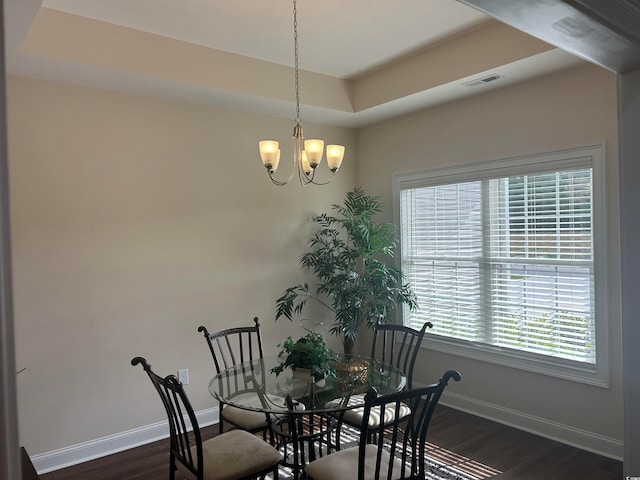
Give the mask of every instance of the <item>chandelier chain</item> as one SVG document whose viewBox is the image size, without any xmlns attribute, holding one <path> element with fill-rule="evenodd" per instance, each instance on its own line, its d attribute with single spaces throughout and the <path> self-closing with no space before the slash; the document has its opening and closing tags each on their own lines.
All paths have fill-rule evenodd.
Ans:
<svg viewBox="0 0 640 480">
<path fill-rule="evenodd" d="M 295 0 L 293 1 L 294 33 L 294 73 L 295 85 L 296 107 L 296 123 L 300 123 L 300 112 L 299 89 L 299 76 L 298 69 L 299 71 L 298 54 L 298 42 L 297 19 L 297 1 Z"/>
</svg>

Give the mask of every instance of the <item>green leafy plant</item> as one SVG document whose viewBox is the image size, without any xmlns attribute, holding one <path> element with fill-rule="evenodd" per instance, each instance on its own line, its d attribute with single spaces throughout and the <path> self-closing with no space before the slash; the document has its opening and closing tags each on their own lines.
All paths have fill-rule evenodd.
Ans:
<svg viewBox="0 0 640 480">
<path fill-rule="evenodd" d="M 316 381 L 326 378 L 335 378 L 336 374 L 334 365 L 337 360 L 337 357 L 330 348 L 327 347 L 325 340 L 320 334 L 311 332 L 295 341 L 290 335 L 283 343 L 277 346 L 282 348 L 278 356 L 280 364 L 272 368 L 272 372 L 278 375 L 283 372 L 285 368 L 289 367 L 309 370 Z"/>
<path fill-rule="evenodd" d="M 395 226 L 389 223 L 376 223 L 372 218 L 383 211 L 379 197 L 367 196 L 360 187 L 346 194 L 344 205 L 333 205 L 336 216 L 322 214 L 312 218 L 319 229 L 308 242 L 311 251 L 302 255 L 300 262 L 303 268 L 313 273 L 317 280 L 316 292 L 310 291 L 308 283 L 301 283 L 286 289 L 284 293 L 276 302 L 276 320 L 283 316 L 291 320 L 294 313 L 301 315 L 308 299 L 312 299 L 333 312 L 334 320 L 329 332 L 342 338 L 345 354 L 353 353 L 359 330 L 364 321 L 370 328 L 379 320 L 385 322 L 390 320 L 397 306 L 404 304 L 411 310 L 417 309 L 417 300 L 409 285 L 404 283 L 402 273 L 387 263 L 393 256 L 397 243 L 397 232 Z"/>
</svg>

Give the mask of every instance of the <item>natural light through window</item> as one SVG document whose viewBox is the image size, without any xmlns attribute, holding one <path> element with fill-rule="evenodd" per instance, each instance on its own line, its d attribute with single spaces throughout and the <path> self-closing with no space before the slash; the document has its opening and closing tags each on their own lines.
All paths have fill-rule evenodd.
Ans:
<svg viewBox="0 0 640 480">
<path fill-rule="evenodd" d="M 419 311 L 405 313 L 404 323 L 418 328 L 427 320 L 434 324 L 429 334 L 460 348 L 470 344 L 480 351 L 521 359 L 520 366 L 538 363 L 576 370 L 576 376 L 597 376 L 600 350 L 596 288 L 597 283 L 595 237 L 596 214 L 601 215 L 601 191 L 593 186 L 601 181 L 595 148 L 588 156 L 581 151 L 557 152 L 547 157 L 522 158 L 476 165 L 474 169 L 456 169 L 401 176 L 394 181 L 402 244 L 401 264 L 404 275 L 418 297 Z"/>
<path fill-rule="evenodd" d="M 435 474 L 433 478 L 445 480 L 482 480 L 492 478 L 502 473 L 501 471 L 472 459 L 443 448 L 440 446 L 427 442 L 426 449 L 427 458 L 434 464 L 443 466 L 439 471 L 447 474 L 440 473 L 441 477 Z"/>
</svg>

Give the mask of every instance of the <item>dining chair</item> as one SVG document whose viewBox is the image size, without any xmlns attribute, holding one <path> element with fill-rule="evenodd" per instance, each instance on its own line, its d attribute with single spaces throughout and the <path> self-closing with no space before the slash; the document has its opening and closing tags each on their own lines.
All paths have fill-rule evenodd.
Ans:
<svg viewBox="0 0 640 480">
<path fill-rule="evenodd" d="M 427 328 L 431 328 L 434 326 L 429 322 L 425 322 L 420 329 L 415 329 L 407 326 L 394 324 L 384 324 L 379 321 L 374 325 L 371 357 L 391 364 L 405 373 L 408 389 L 412 389 L 413 372 L 419 350 Z"/>
<path fill-rule="evenodd" d="M 211 333 L 203 326 L 198 326 L 198 332 L 202 333 L 208 345 L 218 375 L 225 370 L 236 366 L 242 363 L 263 358 L 263 351 L 259 320 L 255 317 L 253 326 L 230 328 Z M 227 423 L 238 429 L 246 430 L 251 433 L 262 433 L 265 439 L 267 434 L 271 435 L 271 427 L 272 419 L 268 414 L 258 411 L 253 411 L 227 405 L 219 400 L 219 433 L 223 432 Z M 261 396 L 260 385 L 256 385 L 262 380 L 253 376 L 244 378 L 246 384 L 242 394 L 255 396 L 255 402 L 265 401 Z M 269 398 L 270 400 L 284 405 L 284 398 L 280 399 Z M 263 372 L 262 378 L 267 374 Z"/>
<path fill-rule="evenodd" d="M 451 370 L 445 372 L 439 382 L 431 385 L 380 396 L 372 389 L 366 394 L 363 418 L 361 426 L 359 444 L 350 448 L 343 449 L 309 463 L 305 468 L 306 475 L 313 480 L 339 480 L 355 478 L 359 480 L 425 480 L 428 471 L 426 449 L 426 436 L 433 414 L 442 394 L 450 379 L 458 381 L 462 378 L 458 372 Z M 394 422 L 387 424 L 377 421 L 371 423 L 370 416 L 377 416 L 377 412 L 390 410 L 395 411 Z M 401 418 L 400 412 L 405 406 L 409 406 L 413 414 Z"/>
<path fill-rule="evenodd" d="M 288 411 L 274 423 L 273 430 L 276 446 L 283 454 L 282 466 L 290 468 L 292 479 L 305 478 L 303 468 L 307 463 L 336 451 L 332 436 L 338 423 L 334 416 L 299 408 L 299 403 L 289 395 L 285 398 Z"/>
<path fill-rule="evenodd" d="M 393 324 L 384 324 L 379 321 L 374 326 L 371 357 L 383 361 L 392 365 L 405 373 L 406 383 L 406 389 L 412 389 L 413 372 L 419 350 L 427 328 L 434 326 L 429 322 L 425 322 L 419 330 L 406 326 Z M 386 424 L 395 421 L 397 414 L 401 418 L 410 414 L 411 410 L 407 405 L 397 410 L 391 408 L 369 416 L 370 428 L 375 428 L 379 422 Z M 345 424 L 355 429 L 359 429 L 362 424 L 364 413 L 364 407 L 357 407 L 344 410 L 340 412 L 340 422 Z M 364 394 L 355 394 L 348 401 L 348 405 L 355 405 L 362 404 L 364 400 Z"/>
<path fill-rule="evenodd" d="M 149 363 L 143 357 L 135 357 L 130 361 L 133 366 L 141 364 L 153 384 L 161 399 L 168 418 L 170 436 L 169 479 L 174 480 L 176 469 L 189 480 L 245 480 L 263 477 L 270 473 L 277 479 L 279 463 L 282 457 L 279 451 L 257 436 L 242 430 L 235 430 L 220 434 L 204 442 L 195 413 L 182 385 L 173 374 L 162 378 L 153 372 Z"/>
</svg>

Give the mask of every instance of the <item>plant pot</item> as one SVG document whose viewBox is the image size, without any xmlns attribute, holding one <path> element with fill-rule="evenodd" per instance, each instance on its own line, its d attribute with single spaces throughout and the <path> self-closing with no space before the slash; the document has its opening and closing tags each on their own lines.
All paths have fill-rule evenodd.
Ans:
<svg viewBox="0 0 640 480">
<path fill-rule="evenodd" d="M 313 377 L 311 369 L 300 368 L 296 368 L 292 367 L 292 378 L 296 379 L 310 383 L 314 383 L 316 386 L 321 387 L 325 386 L 326 384 L 325 378 L 317 380 Z"/>
<path fill-rule="evenodd" d="M 292 376 L 294 379 L 298 379 L 307 381 L 311 381 L 313 378 L 311 373 L 311 369 L 301 368 L 291 367 L 292 372 Z"/>
</svg>

